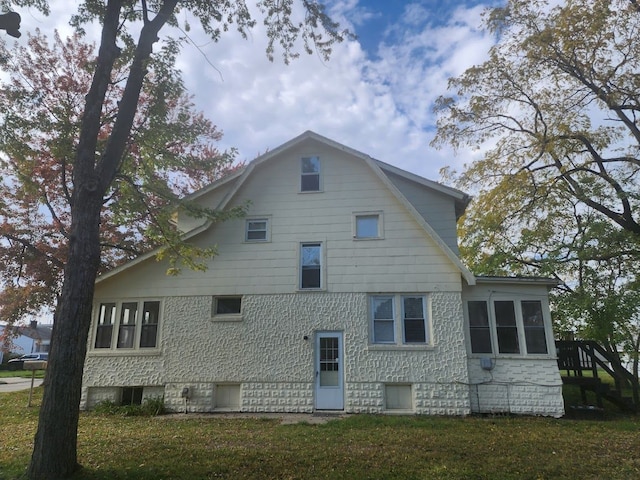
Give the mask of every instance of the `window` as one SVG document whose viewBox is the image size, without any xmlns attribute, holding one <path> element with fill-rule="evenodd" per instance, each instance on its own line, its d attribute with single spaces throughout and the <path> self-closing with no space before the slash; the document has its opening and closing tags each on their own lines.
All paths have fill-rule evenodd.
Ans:
<svg viewBox="0 0 640 480">
<path fill-rule="evenodd" d="M 354 238 L 359 239 L 377 239 L 382 237 L 382 215 L 379 213 L 368 213 L 364 214 L 354 214 Z"/>
<path fill-rule="evenodd" d="M 119 328 L 117 348 L 132 348 L 134 344 L 134 340 L 136 327 L 137 308 L 138 304 L 129 302 L 122 304 L 121 311 Z"/>
<path fill-rule="evenodd" d="M 157 337 L 157 332 L 159 317 L 159 312 L 160 302 L 155 301 L 144 302 L 142 321 L 142 326 L 140 340 L 140 348 L 151 348 L 156 347 Z"/>
<path fill-rule="evenodd" d="M 301 262 L 300 285 L 300 289 L 319 289 L 322 285 L 322 256 L 321 243 L 301 243 L 300 262 Z"/>
<path fill-rule="evenodd" d="M 498 349 L 499 353 L 509 353 L 516 354 L 520 353 L 518 337 L 518 330 L 516 320 L 514 305 L 514 301 L 494 301 L 497 337 L 498 341 Z"/>
<path fill-rule="evenodd" d="M 476 354 L 491 354 L 495 352 L 499 354 L 548 354 L 547 335 L 544 318 L 542 300 L 511 300 L 502 299 L 491 302 L 480 300 L 467 301 L 467 311 L 471 353 Z"/>
<path fill-rule="evenodd" d="M 403 321 L 404 343 L 426 343 L 426 332 L 423 297 L 403 297 Z"/>
<path fill-rule="evenodd" d="M 316 155 L 311 157 L 303 157 L 301 160 L 301 186 L 300 188 L 301 192 L 315 192 L 320 191 L 320 159 Z"/>
<path fill-rule="evenodd" d="M 257 219 L 247 219 L 246 222 L 245 237 L 245 241 L 250 242 L 264 242 L 269 240 L 269 222 L 268 218 L 261 218 Z"/>
<path fill-rule="evenodd" d="M 124 387 L 121 391 L 121 405 L 142 405 L 143 387 Z"/>
<path fill-rule="evenodd" d="M 540 301 L 522 301 L 521 303 L 523 322 L 526 344 L 527 352 L 535 354 L 548 354 L 544 323 L 543 318 L 542 305 Z"/>
<path fill-rule="evenodd" d="M 468 301 L 468 308 L 469 322 L 471 345 L 472 353 L 492 353 L 491 336 L 487 306 L 487 302 L 483 301 Z"/>
<path fill-rule="evenodd" d="M 390 296 L 375 296 L 371 298 L 372 302 L 373 328 L 373 343 L 395 343 L 394 326 L 394 297 Z"/>
<path fill-rule="evenodd" d="M 98 317 L 98 323 L 96 333 L 95 348 L 110 348 L 111 346 L 113 327 L 115 323 L 116 307 L 116 303 L 102 303 L 99 308 Z"/>
<path fill-rule="evenodd" d="M 428 336 L 426 300 L 426 296 L 410 295 L 376 295 L 370 297 L 372 344 L 396 344 L 401 337 L 403 344 L 428 344 Z"/>
<path fill-rule="evenodd" d="M 98 309 L 96 333 L 94 347 L 96 349 L 112 349 L 114 345 L 116 349 L 155 348 L 157 344 L 160 305 L 160 301 L 129 301 L 125 302 L 117 302 L 101 303 Z M 115 344 L 111 344 L 114 330 L 118 333 Z"/>
<path fill-rule="evenodd" d="M 241 303 L 242 297 L 216 297 L 214 300 L 214 315 L 228 315 L 232 314 L 239 315 L 241 312 Z"/>
</svg>

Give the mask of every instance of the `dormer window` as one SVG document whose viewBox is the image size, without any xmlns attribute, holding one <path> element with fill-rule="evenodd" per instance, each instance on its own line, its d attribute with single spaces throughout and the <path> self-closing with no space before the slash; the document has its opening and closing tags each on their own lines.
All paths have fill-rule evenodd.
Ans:
<svg viewBox="0 0 640 480">
<path fill-rule="evenodd" d="M 320 160 L 318 156 L 313 156 L 309 157 L 303 157 L 301 160 L 301 181 L 300 192 L 316 192 L 320 191 Z"/>
</svg>

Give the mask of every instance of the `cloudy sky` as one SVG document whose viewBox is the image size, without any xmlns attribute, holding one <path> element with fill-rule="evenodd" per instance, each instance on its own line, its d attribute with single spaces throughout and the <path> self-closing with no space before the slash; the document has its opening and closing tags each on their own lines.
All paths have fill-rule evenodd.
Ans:
<svg viewBox="0 0 640 480">
<path fill-rule="evenodd" d="M 359 37 L 335 46 L 331 60 L 325 63 L 318 55 L 304 55 L 287 66 L 277 56 L 274 63 L 269 62 L 265 56 L 266 37 L 260 21 L 247 41 L 234 32 L 229 32 L 217 43 L 210 42 L 195 29 L 189 33 L 194 41 L 183 50 L 179 66 L 197 105 L 224 133 L 222 148 L 235 147 L 239 150 L 239 159 L 248 161 L 307 130 L 311 130 L 389 163 L 434 180 L 438 179 L 439 168 L 450 165 L 455 167 L 472 160 L 477 153 L 462 150 L 456 156 L 448 149 L 434 150 L 429 144 L 433 137 L 435 120 L 432 110 L 433 100 L 446 93 L 447 79 L 484 60 L 492 43 L 491 37 L 481 30 L 481 14 L 489 6 L 499 4 L 500 0 L 331 0 L 326 2 L 332 17 Z M 52 0 L 52 17 L 47 18 L 34 11 L 21 9 L 23 33 L 37 27 L 46 33 L 56 27 L 64 34 L 71 31 L 65 24 L 76 5 L 66 0 Z"/>
</svg>

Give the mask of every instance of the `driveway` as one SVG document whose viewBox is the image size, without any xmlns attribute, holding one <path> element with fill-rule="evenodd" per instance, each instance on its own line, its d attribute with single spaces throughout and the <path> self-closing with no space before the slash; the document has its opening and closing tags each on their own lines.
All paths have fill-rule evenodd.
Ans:
<svg viewBox="0 0 640 480">
<path fill-rule="evenodd" d="M 22 390 L 26 390 L 30 388 L 31 384 L 31 378 L 21 377 L 11 377 L 7 378 L 0 378 L 0 393 L 17 391 Z M 34 381 L 34 387 L 42 385 L 43 379 L 37 377 Z"/>
</svg>

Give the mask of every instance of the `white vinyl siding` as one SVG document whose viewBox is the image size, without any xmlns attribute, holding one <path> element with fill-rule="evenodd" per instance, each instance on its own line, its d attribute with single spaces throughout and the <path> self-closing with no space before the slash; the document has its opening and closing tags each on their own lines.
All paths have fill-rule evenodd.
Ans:
<svg viewBox="0 0 640 480">
<path fill-rule="evenodd" d="M 238 192 L 230 206 L 242 206 L 250 202 L 247 217 L 218 223 L 192 240 L 195 244 L 205 247 L 216 246 L 218 254 L 209 264 L 206 272 L 195 272 L 185 267 L 177 277 L 166 276 L 166 266 L 152 258 L 121 275 L 113 282 L 101 281 L 100 296 L 115 298 L 134 292 L 139 296 L 208 295 L 215 291 L 217 295 L 294 293 L 300 289 L 298 251 L 300 242 L 319 240 L 329 247 L 323 253 L 325 277 L 322 289 L 335 292 L 413 292 L 419 285 L 420 291 L 460 291 L 462 287 L 460 272 L 365 163 L 346 154 L 327 149 L 318 151 L 322 164 L 323 195 L 301 195 L 297 192 L 300 179 L 300 158 L 309 155 L 302 149 L 287 156 L 259 166 Z M 384 238 L 379 240 L 354 241 L 353 212 L 384 212 Z M 270 222 L 271 242 L 258 244 L 243 241 L 247 218 L 263 218 L 264 212 L 273 212 Z"/>
</svg>

